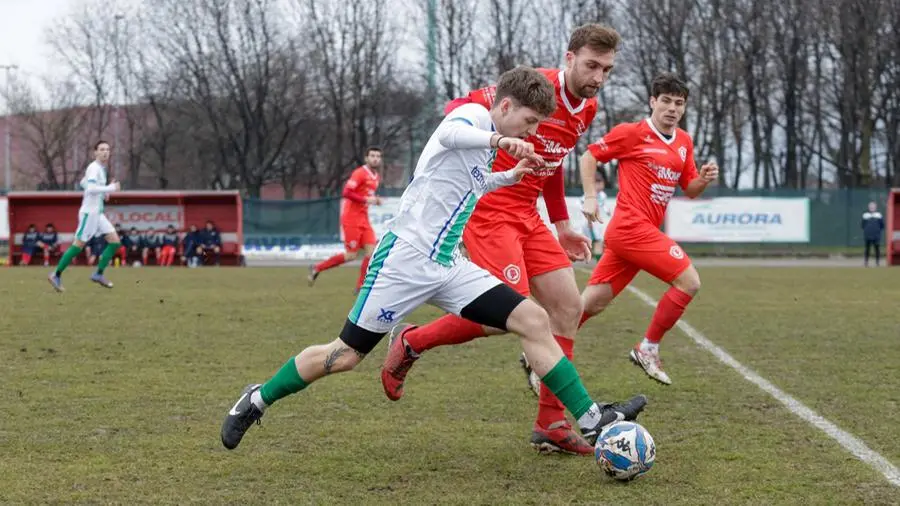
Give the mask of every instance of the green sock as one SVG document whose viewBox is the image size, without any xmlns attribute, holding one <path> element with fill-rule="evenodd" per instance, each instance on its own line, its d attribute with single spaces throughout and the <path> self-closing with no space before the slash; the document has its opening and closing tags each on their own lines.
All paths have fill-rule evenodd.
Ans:
<svg viewBox="0 0 900 506">
<path fill-rule="evenodd" d="M 83 248 L 72 244 L 66 251 L 61 258 L 58 265 L 56 269 L 56 274 L 57 276 L 61 275 L 64 270 L 68 267 L 71 262 L 76 256 L 82 252 Z"/>
<path fill-rule="evenodd" d="M 587 392 L 574 366 L 567 357 L 563 357 L 541 380 L 578 420 L 595 404 Z"/>
<path fill-rule="evenodd" d="M 266 405 L 271 405 L 276 401 L 289 395 L 299 392 L 309 385 L 300 377 L 295 363 L 296 357 L 291 357 L 279 370 L 275 375 L 260 388 L 260 394 Z"/>
<path fill-rule="evenodd" d="M 97 267 L 97 273 L 102 274 L 110 262 L 118 248 L 120 247 L 120 243 L 108 243 L 105 248 L 98 262 Z"/>
</svg>

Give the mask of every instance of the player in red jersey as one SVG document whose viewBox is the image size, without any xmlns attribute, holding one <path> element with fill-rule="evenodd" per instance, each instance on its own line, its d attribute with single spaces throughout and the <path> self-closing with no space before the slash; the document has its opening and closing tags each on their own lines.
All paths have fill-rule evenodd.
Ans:
<svg viewBox="0 0 900 506">
<path fill-rule="evenodd" d="M 371 255 L 377 240 L 373 229 L 369 221 L 368 205 L 381 205 L 381 198 L 375 195 L 381 179 L 380 170 L 382 163 L 382 149 L 375 147 L 368 147 L 365 156 L 366 163 L 353 171 L 342 192 L 341 223 L 341 234 L 346 251 L 333 256 L 309 268 L 308 284 L 312 286 L 321 272 L 355 259 L 359 256 L 360 248 L 364 251 L 360 272 L 356 286 L 357 292 L 363 283 Z"/>
<path fill-rule="evenodd" d="M 643 368 L 647 375 L 663 384 L 671 384 L 670 378 L 661 367 L 658 346 L 664 334 L 676 323 L 700 288 L 699 274 L 681 247 L 660 230 L 668 203 L 678 184 L 688 198 L 697 198 L 718 176 L 718 166 L 713 162 L 703 165 L 698 172 L 694 160 L 694 147 L 690 134 L 676 127 L 684 114 L 689 91 L 685 83 L 674 74 L 662 73 L 653 80 L 650 102 L 651 117 L 636 123 L 617 125 L 598 142 L 591 145 L 581 160 L 581 176 L 586 197 L 584 213 L 592 222 L 599 219 L 594 182 L 598 161 L 605 163 L 617 158 L 620 189 L 617 198 L 615 211 L 606 231 L 606 250 L 595 268 L 582 296 L 584 309 L 581 324 L 604 309 L 632 280 L 639 271 L 643 270 L 671 285 L 658 304 L 643 340 L 630 351 L 630 359 Z"/>
<path fill-rule="evenodd" d="M 614 29 L 591 23 L 577 28 L 570 36 L 565 69 L 540 69 L 556 87 L 557 108 L 554 114 L 539 124 L 536 134 L 527 138 L 547 164 L 514 187 L 508 187 L 484 196 L 478 203 L 464 231 L 464 244 L 472 261 L 490 272 L 524 295 L 532 295 L 548 312 L 554 337 L 571 360 L 574 339 L 582 307 L 571 261 L 590 258 L 589 240 L 570 227 L 565 202 L 562 162 L 594 119 L 598 106 L 595 96 L 612 69 L 620 37 Z M 391 344 L 382 371 L 382 381 L 386 395 L 394 401 L 401 397 L 407 372 L 421 353 L 438 346 L 464 343 L 478 337 L 504 333 L 452 315 L 448 315 L 423 326 L 399 325 L 391 331 Z M 531 437 L 531 445 L 543 453 L 560 452 L 592 455 L 593 449 L 566 421 L 563 406 L 546 387 L 541 386 L 538 416 Z M 493 88 L 472 91 L 466 98 L 452 101 L 447 110 L 464 102 L 476 102 L 489 106 L 493 98 Z M 542 191 L 549 215 L 557 230 L 556 238 L 537 213 L 536 201 Z M 500 151 L 493 165 L 493 171 L 503 171 L 514 167 L 517 161 Z"/>
</svg>

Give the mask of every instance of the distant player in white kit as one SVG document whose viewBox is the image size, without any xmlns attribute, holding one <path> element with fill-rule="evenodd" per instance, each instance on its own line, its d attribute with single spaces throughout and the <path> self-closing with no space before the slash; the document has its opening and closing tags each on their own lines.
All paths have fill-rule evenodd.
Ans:
<svg viewBox="0 0 900 506">
<path fill-rule="evenodd" d="M 104 235 L 107 243 L 97 265 L 97 271 L 91 276 L 91 280 L 107 288 L 112 288 L 113 284 L 104 277 L 103 273 L 120 245 L 120 239 L 114 227 L 103 213 L 104 203 L 109 197 L 110 192 L 120 191 L 120 184 L 116 181 L 107 184 L 107 165 L 110 155 L 110 144 L 101 140 L 94 145 L 95 159 L 87 168 L 80 184 L 84 191 L 84 195 L 78 217 L 78 223 L 73 243 L 62 256 L 56 270 L 48 275 L 49 283 L 59 292 L 64 291 L 61 279 L 61 275 L 75 257 L 81 253 L 87 243 L 95 236 Z"/>
<path fill-rule="evenodd" d="M 220 433 L 225 448 L 235 449 L 250 426 L 259 420 L 267 408 L 280 399 L 300 391 L 329 374 L 352 370 L 371 351 L 391 328 L 419 306 L 428 303 L 476 322 L 519 334 L 526 353 L 538 375 L 575 417 L 586 439 L 593 442 L 603 427 L 614 421 L 637 416 L 612 405 L 599 405 L 589 397 L 577 372 L 552 336 L 546 311 L 458 253 L 458 248 L 465 226 L 479 198 L 487 192 L 516 183 L 544 162 L 523 138 L 534 134 L 540 121 L 552 113 L 556 106 L 555 88 L 543 74 L 524 66 L 503 73 L 497 85 L 496 98 L 490 110 L 477 103 L 462 105 L 447 116 L 432 134 L 421 155 L 412 180 L 401 198 L 400 209 L 374 251 L 363 286 L 338 338 L 327 344 L 310 346 L 288 360 L 267 383 L 248 385 L 227 414 Z M 513 169 L 492 173 L 489 168 L 497 147 L 520 160 Z M 505 409 L 505 403 L 498 399 L 497 410 Z M 641 409 L 647 401 L 638 399 Z"/>
<path fill-rule="evenodd" d="M 581 198 L 581 204 L 584 209 L 585 201 L 595 199 L 599 210 L 598 216 L 601 220 L 597 221 L 586 220 L 582 233 L 592 241 L 592 252 L 595 257 L 601 256 L 603 252 L 606 226 L 611 216 L 611 212 L 608 206 L 607 196 L 605 192 L 605 184 L 603 179 L 596 180 L 597 190 L 597 194 L 593 197 L 586 195 Z"/>
</svg>

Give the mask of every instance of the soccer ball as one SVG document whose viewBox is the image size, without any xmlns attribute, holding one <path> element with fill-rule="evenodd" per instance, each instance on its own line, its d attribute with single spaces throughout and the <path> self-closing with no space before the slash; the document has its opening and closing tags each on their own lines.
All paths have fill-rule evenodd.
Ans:
<svg viewBox="0 0 900 506">
<path fill-rule="evenodd" d="M 595 459 L 600 468 L 608 475 L 617 480 L 624 481 L 629 481 L 649 471 L 654 462 L 656 454 L 656 447 L 652 437 L 646 429 L 638 423 L 624 421 L 614 423 L 602 431 L 595 444 Z"/>
</svg>

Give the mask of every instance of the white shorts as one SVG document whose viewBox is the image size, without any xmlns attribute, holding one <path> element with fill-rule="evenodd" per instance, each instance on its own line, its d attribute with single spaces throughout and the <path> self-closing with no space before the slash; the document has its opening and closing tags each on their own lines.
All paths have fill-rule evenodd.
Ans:
<svg viewBox="0 0 900 506">
<path fill-rule="evenodd" d="M 104 214 L 99 213 L 80 213 L 79 216 L 78 228 L 76 230 L 75 238 L 80 241 L 84 242 L 88 242 L 94 237 L 100 235 L 105 235 L 114 232 L 115 228 Z"/>
<path fill-rule="evenodd" d="M 603 223 L 589 222 L 584 226 L 583 230 L 583 234 L 587 237 L 593 242 L 603 241 L 608 222 L 606 221 Z"/>
<path fill-rule="evenodd" d="M 357 326 L 374 333 L 386 333 L 418 307 L 426 303 L 436 306 L 447 312 L 457 315 L 473 301 L 502 282 L 485 270 L 462 257 L 453 266 L 444 266 L 435 262 L 392 233 L 388 231 L 380 240 L 371 258 L 367 273 L 355 304 L 351 310 L 348 319 Z"/>
</svg>

